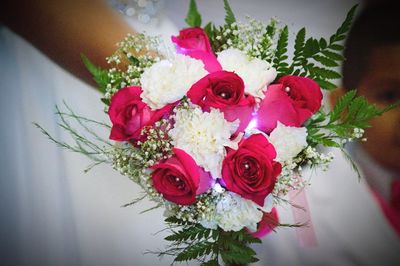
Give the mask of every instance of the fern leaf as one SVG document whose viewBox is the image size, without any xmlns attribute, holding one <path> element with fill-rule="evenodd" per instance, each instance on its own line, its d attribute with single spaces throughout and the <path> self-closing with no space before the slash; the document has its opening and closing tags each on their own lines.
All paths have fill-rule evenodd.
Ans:
<svg viewBox="0 0 400 266">
<path fill-rule="evenodd" d="M 224 7 L 226 14 L 225 18 L 225 22 L 228 26 L 229 25 L 233 23 L 236 22 L 236 19 L 233 12 L 231 8 L 228 0 L 224 0 Z"/>
<path fill-rule="evenodd" d="M 319 62 L 323 65 L 329 67 L 336 67 L 340 65 L 333 60 L 327 57 L 319 55 L 314 55 L 313 58 L 314 59 Z"/>
<path fill-rule="evenodd" d="M 357 91 L 355 90 L 351 90 L 341 97 L 337 102 L 335 106 L 330 114 L 329 119 L 329 123 L 331 123 L 337 121 L 340 117 L 343 111 L 347 108 L 350 103 L 354 98 L 356 95 Z"/>
<path fill-rule="evenodd" d="M 311 73 L 324 79 L 337 79 L 341 78 L 341 75 L 337 72 L 332 70 L 326 69 L 319 67 L 313 66 L 309 65 L 311 66 L 307 66 L 307 68 Z"/>
<path fill-rule="evenodd" d="M 337 88 L 338 87 L 334 84 L 326 80 L 321 79 L 317 78 L 313 79 L 318 83 L 321 88 L 327 90 L 333 90 Z"/>
<path fill-rule="evenodd" d="M 277 44 L 275 56 L 273 62 L 278 72 L 286 74 L 284 70 L 287 70 L 287 64 L 282 64 L 285 62 L 283 62 L 287 57 L 286 52 L 287 54 L 288 36 L 288 28 L 286 25 L 280 32 Z"/>
<path fill-rule="evenodd" d="M 305 37 L 306 31 L 304 27 L 301 29 L 300 29 L 296 35 L 295 42 L 295 44 L 294 49 L 295 47 L 294 56 L 302 54 L 302 51 L 304 47 Z"/>
<path fill-rule="evenodd" d="M 313 38 L 308 38 L 304 46 L 304 50 L 303 52 L 305 57 L 312 57 L 312 56 L 320 51 L 319 44 L 317 40 Z"/>
<path fill-rule="evenodd" d="M 99 87 L 99 90 L 104 94 L 109 80 L 108 73 L 108 71 L 96 66 L 90 61 L 88 57 L 87 57 L 83 54 L 81 54 L 81 58 L 84 64 L 90 73 L 92 74 L 93 78 Z"/>
<path fill-rule="evenodd" d="M 200 27 L 202 21 L 200 13 L 198 12 L 197 5 L 195 0 L 190 0 L 189 8 L 185 21 L 190 27 Z"/>
<path fill-rule="evenodd" d="M 341 54 L 334 52 L 326 50 L 322 51 L 322 53 L 323 54 L 330 59 L 337 61 L 343 61 L 344 59 L 344 58 Z"/>
<path fill-rule="evenodd" d="M 330 40 L 330 44 L 340 41 L 346 38 L 346 34 L 349 30 L 351 26 L 354 16 L 356 10 L 358 6 L 359 5 L 354 5 L 347 14 L 345 20 L 337 30 L 335 34 L 331 36 Z"/>
</svg>

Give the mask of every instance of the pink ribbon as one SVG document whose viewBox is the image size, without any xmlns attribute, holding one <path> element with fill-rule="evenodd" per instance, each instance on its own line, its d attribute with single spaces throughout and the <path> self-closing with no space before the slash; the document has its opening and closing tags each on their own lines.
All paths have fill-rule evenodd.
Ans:
<svg viewBox="0 0 400 266">
<path fill-rule="evenodd" d="M 297 190 L 293 190 L 289 192 L 289 197 L 292 204 L 292 209 L 294 221 L 295 224 L 300 224 L 305 226 L 296 227 L 296 233 L 300 246 L 305 247 L 317 247 L 317 241 L 316 236 L 311 218 L 307 199 L 304 187 L 303 189 Z M 301 181 L 301 177 L 299 175 L 298 179 Z"/>
</svg>

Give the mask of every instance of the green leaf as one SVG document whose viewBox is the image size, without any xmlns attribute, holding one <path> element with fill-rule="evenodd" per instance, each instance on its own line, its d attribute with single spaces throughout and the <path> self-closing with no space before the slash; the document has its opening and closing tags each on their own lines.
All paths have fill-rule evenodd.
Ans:
<svg viewBox="0 0 400 266">
<path fill-rule="evenodd" d="M 357 173 L 358 179 L 359 180 L 361 180 L 361 174 L 358 168 L 358 167 L 354 161 L 352 157 L 353 156 L 350 156 L 346 150 L 347 149 L 342 148 L 339 150 L 341 150 L 343 154 L 345 159 L 349 162 L 353 170 Z"/>
<path fill-rule="evenodd" d="M 333 90 L 337 88 L 338 87 L 334 84 L 326 80 L 318 79 L 320 78 L 315 78 L 314 80 L 318 83 L 321 88 L 327 90 Z"/>
<path fill-rule="evenodd" d="M 220 266 L 217 259 L 214 259 L 210 260 L 201 264 L 201 266 Z"/>
<path fill-rule="evenodd" d="M 339 79 L 341 76 L 338 72 L 331 70 L 326 69 L 314 66 L 308 66 L 309 71 L 317 75 L 318 76 L 322 77 L 324 79 Z"/>
<path fill-rule="evenodd" d="M 204 255 L 209 254 L 210 250 L 210 246 L 214 245 L 215 243 L 204 241 L 206 242 L 200 242 L 189 246 L 181 252 L 175 257 L 174 261 L 187 261 L 195 259 Z"/>
<path fill-rule="evenodd" d="M 226 13 L 225 18 L 225 22 L 228 26 L 229 25 L 233 23 L 236 22 L 236 19 L 232 10 L 229 4 L 229 2 L 228 0 L 224 0 L 224 8 Z"/>
<path fill-rule="evenodd" d="M 84 54 L 81 54 L 81 58 L 84 64 L 90 73 L 92 74 L 93 78 L 99 87 L 99 89 L 104 95 L 108 82 L 109 82 L 108 71 L 99 67 L 95 66 Z"/>
<path fill-rule="evenodd" d="M 331 44 L 329 47 L 330 49 L 338 51 L 342 51 L 344 50 L 344 46 L 343 45 L 335 44 Z"/>
<path fill-rule="evenodd" d="M 340 98 L 335 105 L 335 106 L 330 114 L 329 119 L 329 123 L 331 123 L 337 121 L 340 117 L 343 111 L 347 108 L 350 103 L 354 98 L 356 95 L 357 91 L 355 90 L 351 90 L 341 97 Z"/>
<path fill-rule="evenodd" d="M 335 34 L 330 37 L 330 44 L 340 41 L 346 38 L 346 34 L 349 30 L 352 24 L 352 23 L 356 9 L 357 9 L 358 5 L 356 5 L 352 7 L 347 14 L 345 20 L 337 30 Z"/>
<path fill-rule="evenodd" d="M 320 51 L 319 44 L 317 40 L 312 38 L 309 38 L 306 42 L 304 48 L 304 56 L 306 57 L 310 57 L 319 52 Z"/>
<path fill-rule="evenodd" d="M 340 65 L 333 60 L 327 57 L 326 57 L 319 55 L 314 55 L 313 58 L 317 61 L 321 63 L 323 65 L 329 67 L 336 67 Z"/>
<path fill-rule="evenodd" d="M 325 49 L 327 47 L 327 43 L 325 39 L 324 38 L 320 38 L 319 43 L 319 45 L 321 49 Z"/>
<path fill-rule="evenodd" d="M 300 31 L 296 34 L 295 43 L 295 54 L 298 53 L 300 53 L 304 47 L 305 37 L 306 31 L 304 27 L 303 28 L 299 30 Z"/>
<path fill-rule="evenodd" d="M 399 108 L 400 106 L 400 101 L 395 102 L 397 103 L 390 104 L 390 105 L 386 107 L 382 110 L 381 111 L 382 114 L 396 108 Z"/>
<path fill-rule="evenodd" d="M 208 22 L 204 28 L 204 30 L 209 38 L 210 39 L 212 39 L 213 35 L 213 26 L 212 22 L 209 22 L 209 24 Z"/>
<path fill-rule="evenodd" d="M 286 52 L 287 54 L 288 36 L 288 28 L 286 25 L 281 31 L 279 35 L 279 36 L 276 49 L 275 57 L 273 61 L 274 64 L 279 72 L 282 67 L 284 68 L 288 65 L 282 65 L 282 64 L 286 57 L 287 58 Z"/>
<path fill-rule="evenodd" d="M 133 56 L 129 56 L 128 58 L 131 63 L 136 66 L 138 66 L 140 62 L 137 58 Z"/>
<path fill-rule="evenodd" d="M 322 53 L 327 57 L 333 60 L 338 61 L 343 61 L 344 59 L 344 58 L 341 54 L 326 50 L 322 51 Z"/>
<path fill-rule="evenodd" d="M 346 33 L 347 32 L 348 32 L 351 26 L 354 16 L 356 10 L 358 6 L 359 5 L 354 5 L 349 11 L 346 16 L 346 18 L 344 22 L 342 24 L 337 31 L 337 35 Z"/>
<path fill-rule="evenodd" d="M 202 21 L 200 13 L 199 13 L 197 8 L 196 1 L 194 0 L 190 0 L 189 8 L 185 21 L 190 27 L 200 27 Z"/>
<path fill-rule="evenodd" d="M 101 97 L 101 102 L 102 102 L 107 106 L 111 105 L 110 104 L 110 99 L 102 98 Z"/>
</svg>

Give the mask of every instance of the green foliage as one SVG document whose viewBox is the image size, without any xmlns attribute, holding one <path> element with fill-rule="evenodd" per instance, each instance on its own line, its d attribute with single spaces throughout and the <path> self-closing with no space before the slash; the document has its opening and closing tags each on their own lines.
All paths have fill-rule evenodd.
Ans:
<svg viewBox="0 0 400 266">
<path fill-rule="evenodd" d="M 229 2 L 228 0 L 224 0 L 224 7 L 226 14 L 225 19 L 225 23 L 228 24 L 228 25 L 233 23 L 236 22 L 236 19 L 232 10 L 229 4 Z"/>
<path fill-rule="evenodd" d="M 195 0 L 190 0 L 189 8 L 185 21 L 190 27 L 200 27 L 202 21 L 201 16 L 197 8 L 197 5 Z"/>
<path fill-rule="evenodd" d="M 339 99 L 331 112 L 327 114 L 321 110 L 309 120 L 307 125 L 308 133 L 308 142 L 313 146 L 320 144 L 327 146 L 342 148 L 346 141 L 350 139 L 358 139 L 355 135 L 354 131 L 358 129 L 362 129 L 370 127 L 369 121 L 374 118 L 379 116 L 388 111 L 399 106 L 400 102 L 391 105 L 383 109 L 380 109 L 373 104 L 368 103 L 364 96 L 357 96 L 356 90 L 351 90 L 344 95 Z"/>
<path fill-rule="evenodd" d="M 340 118 L 340 116 L 347 106 L 349 105 L 356 95 L 356 90 L 351 90 L 338 100 L 331 113 L 330 112 L 329 123 L 332 123 L 336 121 Z"/>
<path fill-rule="evenodd" d="M 90 73 L 92 74 L 93 78 L 99 87 L 99 89 L 103 94 L 105 93 L 108 82 L 109 82 L 108 71 L 99 67 L 95 66 L 84 54 L 81 54 L 81 58 L 84 64 Z"/>
<path fill-rule="evenodd" d="M 342 77 L 336 70 L 336 69 L 344 59 L 340 52 L 344 49 L 344 46 L 340 44 L 346 37 L 346 35 L 350 28 L 357 6 L 356 4 L 348 13 L 344 21 L 334 34 L 329 39 L 329 41 L 323 38 L 318 39 L 312 38 L 306 38 L 306 32 L 305 28 L 301 28 L 296 35 L 294 45 L 294 54 L 290 65 L 289 67 L 286 61 L 287 57 L 282 58 L 282 51 L 286 52 L 287 40 L 285 40 L 286 36 L 282 34 L 286 30 L 287 26 L 283 30 L 279 38 L 276 46 L 277 54 L 274 60 L 275 66 L 278 72 L 278 76 L 289 75 L 296 75 L 308 77 L 315 80 L 323 89 L 330 90 L 337 88 L 331 81 Z"/>
<path fill-rule="evenodd" d="M 288 38 L 289 31 L 288 33 L 288 28 L 286 25 L 280 32 L 277 44 L 275 56 L 273 62 L 276 67 L 277 65 L 277 71 L 280 73 L 284 73 L 288 71 L 288 64 L 284 61 L 288 58 L 287 54 Z"/>
<path fill-rule="evenodd" d="M 182 262 L 186 261 L 197 260 L 201 265 L 206 266 L 220 265 L 220 262 L 228 263 L 243 264 L 254 262 L 258 260 L 255 256 L 256 252 L 246 245 L 256 243 L 261 243 L 261 240 L 250 235 L 245 229 L 237 232 L 230 231 L 226 232 L 221 229 L 209 229 L 197 224 L 181 220 L 175 217 L 170 217 L 165 220 L 171 230 L 172 234 L 164 238 L 171 243 L 166 251 L 158 253 L 160 255 L 170 255 L 175 257 L 173 262 Z"/>
<path fill-rule="evenodd" d="M 57 139 L 41 126 L 37 123 L 33 123 L 41 132 L 53 142 L 60 147 L 70 151 L 82 154 L 86 156 L 94 162 L 83 171 L 87 172 L 97 165 L 104 163 L 111 163 L 109 159 L 108 160 L 109 151 L 112 145 L 108 140 L 99 136 L 89 125 L 95 126 L 99 128 L 104 128 L 108 131 L 111 129 L 110 126 L 104 123 L 97 121 L 78 115 L 64 102 L 64 107 L 65 111 L 63 111 L 56 105 L 56 115 L 60 118 L 58 124 L 65 132 L 69 134 L 73 141 L 72 143 L 62 141 Z M 83 131 L 87 134 L 82 134 L 81 131 Z"/>
<path fill-rule="evenodd" d="M 204 32 L 205 31 L 209 38 L 211 38 L 213 33 L 213 25 L 210 21 L 209 24 L 208 22 L 204 28 Z"/>
</svg>

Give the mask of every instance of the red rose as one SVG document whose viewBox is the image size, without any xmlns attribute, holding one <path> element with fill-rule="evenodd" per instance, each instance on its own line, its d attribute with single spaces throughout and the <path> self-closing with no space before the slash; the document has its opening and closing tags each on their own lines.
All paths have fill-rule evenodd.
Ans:
<svg viewBox="0 0 400 266">
<path fill-rule="evenodd" d="M 254 109 L 255 101 L 252 96 L 245 96 L 244 91 L 244 82 L 238 75 L 232 72 L 224 71 L 219 71 L 210 74 L 201 79 L 192 86 L 187 95 L 191 102 L 200 106 L 205 111 L 210 111 L 210 108 L 216 108 L 223 112 L 226 120 L 231 122 L 237 119 L 240 119 L 240 125 L 237 131 L 242 131 L 246 128 L 252 117 L 251 115 Z"/>
<path fill-rule="evenodd" d="M 227 155 L 223 162 L 222 173 L 222 177 L 227 189 L 238 194 L 244 198 L 249 199 L 261 206 L 264 206 L 264 201 L 267 195 L 271 193 L 274 188 L 277 177 L 280 173 L 282 168 L 280 163 L 273 161 L 276 156 L 276 150 L 262 134 L 255 134 L 241 141 L 237 150 L 228 149 Z"/>
<path fill-rule="evenodd" d="M 173 43 L 175 43 L 178 53 L 181 54 L 187 55 L 193 58 L 198 59 L 203 61 L 206 70 L 211 73 L 217 71 L 221 70 L 222 68 L 212 50 L 208 37 L 206 33 L 202 28 L 198 27 L 194 27 L 181 30 L 179 36 L 172 36 L 171 39 Z"/>
<path fill-rule="evenodd" d="M 278 121 L 287 126 L 292 126 L 299 127 L 316 112 L 321 108 L 322 93 L 318 84 L 314 81 L 308 78 L 295 76 L 285 76 L 278 80 L 278 84 L 270 85 L 265 93 L 265 97 L 260 104 L 260 107 L 257 114 L 258 118 L 258 129 L 268 133 L 272 131 L 277 125 L 277 121 Z"/>
<path fill-rule="evenodd" d="M 173 150 L 175 155 L 163 162 L 157 164 L 151 167 L 154 171 L 152 175 L 153 184 L 155 189 L 164 196 L 165 199 L 180 205 L 190 205 L 196 202 L 196 195 L 205 192 L 211 185 L 211 176 L 198 166 L 192 157 L 182 150 L 175 148 Z"/>
<path fill-rule="evenodd" d="M 172 40 L 175 44 L 181 48 L 201 51 L 212 52 L 211 46 L 208 37 L 206 33 L 202 28 L 198 27 L 193 27 L 195 28 L 190 28 L 184 29 L 179 32 L 179 36 L 175 37 L 176 36 L 172 36 Z"/>
<path fill-rule="evenodd" d="M 264 211 L 262 219 L 258 224 L 256 232 L 250 232 L 252 236 L 259 238 L 263 237 L 273 231 L 279 224 L 279 219 L 278 214 L 276 208 L 272 208 L 271 212 L 268 213 Z"/>
<path fill-rule="evenodd" d="M 135 140 L 140 139 L 142 129 L 146 126 L 150 126 L 162 118 L 162 116 L 171 110 L 172 105 L 165 106 L 164 108 L 154 111 L 142 101 L 140 95 L 142 91 L 140 87 L 131 86 L 133 87 L 126 87 L 115 93 L 111 99 L 109 114 L 110 119 L 113 125 L 111 130 L 110 139 L 118 141 Z"/>
</svg>

